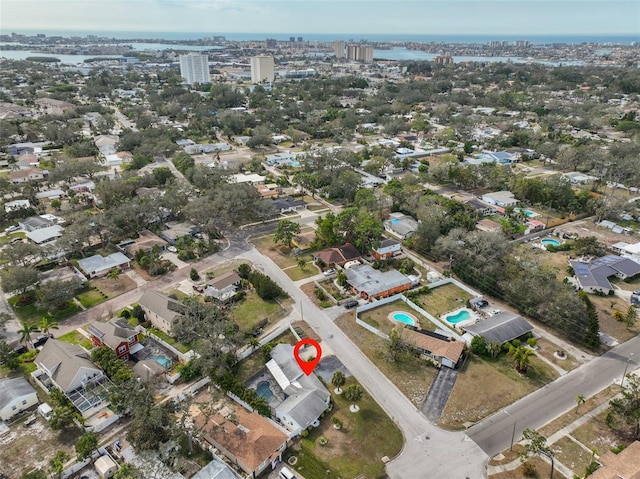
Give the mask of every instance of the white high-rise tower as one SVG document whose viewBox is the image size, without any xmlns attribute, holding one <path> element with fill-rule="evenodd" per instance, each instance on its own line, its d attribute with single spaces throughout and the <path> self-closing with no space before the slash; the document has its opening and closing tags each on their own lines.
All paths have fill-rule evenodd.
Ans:
<svg viewBox="0 0 640 479">
<path fill-rule="evenodd" d="M 196 83 L 200 84 L 209 83 L 211 82 L 208 62 L 208 57 L 206 54 L 191 53 L 184 55 L 180 55 L 180 72 L 186 83 L 191 85 Z"/>
<path fill-rule="evenodd" d="M 274 71 L 274 59 L 272 56 L 264 55 L 257 55 L 259 56 L 251 57 L 250 61 L 251 67 L 251 81 L 254 83 L 269 83 L 273 82 L 275 74 Z"/>
</svg>

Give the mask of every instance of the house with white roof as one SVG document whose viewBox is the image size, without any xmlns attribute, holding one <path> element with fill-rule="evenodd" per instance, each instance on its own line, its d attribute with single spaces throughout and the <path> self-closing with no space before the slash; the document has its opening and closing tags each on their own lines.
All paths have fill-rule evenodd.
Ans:
<svg viewBox="0 0 640 479">
<path fill-rule="evenodd" d="M 383 222 L 385 230 L 403 239 L 410 237 L 418 228 L 418 223 L 416 220 L 409 216 L 399 212 L 395 212 L 390 214 L 388 219 Z"/>
<path fill-rule="evenodd" d="M 100 255 L 96 255 L 78 260 L 78 265 L 85 273 L 90 278 L 100 276 L 106 274 L 113 268 L 129 268 L 131 260 L 121 252 L 116 252 L 104 257 Z"/>
<path fill-rule="evenodd" d="M 10 378 L 0 379 L 0 421 L 8 421 L 18 414 L 38 404 L 38 399 L 36 391 L 24 377 Z"/>
<path fill-rule="evenodd" d="M 63 227 L 59 225 L 52 225 L 52 226 L 41 228 L 26 232 L 26 236 L 29 240 L 38 245 L 50 242 L 62 236 L 63 231 Z"/>
<path fill-rule="evenodd" d="M 482 196 L 482 201 L 494 205 L 502 207 L 515 206 L 520 202 L 514 196 L 514 194 L 508 191 L 499 191 L 497 192 L 489 193 Z"/>
<path fill-rule="evenodd" d="M 629 244 L 625 242 L 619 242 L 612 245 L 611 249 L 622 256 L 632 259 L 640 263 L 640 242 Z"/>
<path fill-rule="evenodd" d="M 293 353 L 293 346 L 286 344 L 277 344 L 270 353 L 272 359 L 265 365 L 285 395 L 285 400 L 275 408 L 276 419 L 295 436 L 311 425 L 317 424 L 320 417 L 330 405 L 330 393 L 315 375 L 306 376 L 294 358 Z"/>
</svg>

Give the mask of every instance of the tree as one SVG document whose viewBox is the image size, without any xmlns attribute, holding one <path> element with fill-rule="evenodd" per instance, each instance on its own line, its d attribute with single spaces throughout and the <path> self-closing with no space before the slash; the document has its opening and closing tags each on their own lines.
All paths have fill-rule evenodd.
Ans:
<svg viewBox="0 0 640 479">
<path fill-rule="evenodd" d="M 198 281 L 200 278 L 200 276 L 195 268 L 191 268 L 190 273 L 190 279 L 193 281 Z"/>
<path fill-rule="evenodd" d="M 36 269 L 30 266 L 13 266 L 15 267 L 5 268 L 0 272 L 0 277 L 2 289 L 5 293 L 16 291 L 23 293 L 27 291 L 32 286 L 39 281 L 40 276 L 40 272 Z"/>
<path fill-rule="evenodd" d="M 526 429 L 523 432 L 523 438 L 526 442 L 525 447 L 525 453 L 520 457 L 523 460 L 530 455 L 543 455 L 550 459 L 551 463 L 551 468 L 550 479 L 553 479 L 554 465 L 554 459 L 553 452 L 546 442 L 547 440 L 544 436 L 540 435 L 536 430 Z"/>
<path fill-rule="evenodd" d="M 575 413 L 577 414 L 580 406 L 586 402 L 586 399 L 584 395 L 580 394 L 579 393 L 576 397 L 576 401 L 577 405 Z"/>
<path fill-rule="evenodd" d="M 121 270 L 120 269 L 116 267 L 117 268 L 113 268 L 106 274 L 106 278 L 111 279 L 115 281 L 118 281 L 121 274 Z"/>
<path fill-rule="evenodd" d="M 75 448 L 77 456 L 78 461 L 82 461 L 93 454 L 93 452 L 97 450 L 98 446 L 98 442 L 99 436 L 97 432 L 91 431 L 87 431 L 79 437 L 75 444 Z"/>
<path fill-rule="evenodd" d="M 70 280 L 51 280 L 41 285 L 38 290 L 38 304 L 40 308 L 49 311 L 54 311 L 64 309 L 70 300 L 74 297 L 76 292 L 79 288 L 78 280 L 72 279 Z"/>
<path fill-rule="evenodd" d="M 141 471 L 135 466 L 129 463 L 125 463 L 117 470 L 112 479 L 145 479 Z"/>
<path fill-rule="evenodd" d="M 630 305 L 625 315 L 623 320 L 626 327 L 628 329 L 632 328 L 635 324 L 637 320 L 638 316 L 637 308 L 632 305 Z"/>
<path fill-rule="evenodd" d="M 252 269 L 250 265 L 246 263 L 241 263 L 238 267 L 237 271 L 239 276 L 243 279 L 249 279 L 249 277 L 252 271 Z"/>
<path fill-rule="evenodd" d="M 509 345 L 509 355 L 513 358 L 515 365 L 516 370 L 521 374 L 525 374 L 530 364 L 530 357 L 536 353 L 526 346 L 518 345 L 520 346 Z"/>
<path fill-rule="evenodd" d="M 36 469 L 38 470 L 31 471 L 27 473 L 22 474 L 19 479 L 48 479 L 48 477 L 46 473 L 42 470 L 40 469 Z"/>
<path fill-rule="evenodd" d="M 340 394 L 342 393 L 342 389 L 341 389 L 344 385 L 346 381 L 346 378 L 343 372 L 339 371 L 335 371 L 332 376 L 331 382 L 335 389 L 336 394 Z"/>
<path fill-rule="evenodd" d="M 611 400 L 609 404 L 609 410 L 606 417 L 606 421 L 609 426 L 613 427 L 622 422 L 632 427 L 634 438 L 640 441 L 640 378 L 632 374 L 626 375 L 626 387 L 622 392 L 622 396 Z"/>
<path fill-rule="evenodd" d="M 408 345 L 403 341 L 400 333 L 396 327 L 391 331 L 390 338 L 388 344 L 389 357 L 392 362 L 398 361 L 408 350 Z"/>
<path fill-rule="evenodd" d="M 350 410 L 353 412 L 357 412 L 360 408 L 355 404 L 360 400 L 361 400 L 363 395 L 363 391 L 362 387 L 356 384 L 354 384 L 347 387 L 344 392 L 344 396 L 347 400 L 351 402 Z"/>
<path fill-rule="evenodd" d="M 45 334 L 49 334 L 51 329 L 57 329 L 59 328 L 58 323 L 58 321 L 54 319 L 47 316 L 44 316 L 41 320 L 38 327 L 39 327 L 40 331 Z"/>
<path fill-rule="evenodd" d="M 33 344 L 31 340 L 31 334 L 39 331 L 38 327 L 34 324 L 23 323 L 22 328 L 17 331 L 20 337 L 20 342 L 24 344 L 29 345 L 33 348 Z"/>
<path fill-rule="evenodd" d="M 479 335 L 477 335 L 472 338 L 471 343 L 471 350 L 474 354 L 479 355 L 483 355 L 487 353 L 487 346 L 486 341 L 484 337 Z"/>
<path fill-rule="evenodd" d="M 594 349 L 600 346 L 601 343 L 599 333 L 599 320 L 597 310 L 585 292 L 581 291 L 578 296 L 583 300 L 586 310 L 586 328 L 585 335 L 583 340 L 586 345 Z"/>
<path fill-rule="evenodd" d="M 281 243 L 286 244 L 289 249 L 291 249 L 293 239 L 301 230 L 301 225 L 295 222 L 285 219 L 279 221 L 275 232 L 273 238 L 274 243 L 283 242 Z"/>
<path fill-rule="evenodd" d="M 62 477 L 62 474 L 64 470 L 64 465 L 71 457 L 64 451 L 57 451 L 55 455 L 49 462 L 49 470 L 54 478 L 58 478 Z"/>
</svg>

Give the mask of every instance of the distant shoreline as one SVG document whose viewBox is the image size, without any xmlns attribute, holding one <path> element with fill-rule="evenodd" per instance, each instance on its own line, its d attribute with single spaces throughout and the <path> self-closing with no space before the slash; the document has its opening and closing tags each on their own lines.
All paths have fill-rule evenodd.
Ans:
<svg viewBox="0 0 640 479">
<path fill-rule="evenodd" d="M 514 42 L 518 40 L 523 40 L 539 45 L 559 43 L 570 44 L 590 43 L 599 44 L 625 44 L 640 43 L 640 35 L 621 35 L 617 34 L 605 35 L 592 35 L 588 34 L 576 35 L 523 35 L 453 34 L 382 34 L 376 33 L 364 34 L 302 33 L 234 33 L 212 32 L 145 32 L 123 31 L 74 31 L 44 30 L 24 30 L 14 32 L 20 35 L 29 35 L 44 34 L 48 36 L 93 36 L 118 40 L 157 41 L 195 41 L 216 36 L 222 36 L 228 41 L 263 41 L 267 38 L 273 38 L 279 41 L 288 41 L 290 37 L 302 37 L 304 41 L 321 42 L 329 42 L 335 40 L 356 41 L 365 40 L 370 42 L 393 43 L 487 43 L 491 41 L 501 41 Z"/>
</svg>

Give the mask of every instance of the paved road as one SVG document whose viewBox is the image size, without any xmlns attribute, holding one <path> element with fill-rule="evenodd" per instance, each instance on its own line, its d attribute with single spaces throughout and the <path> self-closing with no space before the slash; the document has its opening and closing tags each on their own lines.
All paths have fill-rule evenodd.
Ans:
<svg viewBox="0 0 640 479">
<path fill-rule="evenodd" d="M 635 369 L 640 363 L 640 337 L 636 337 L 614 348 L 605 354 L 574 370 L 482 421 L 468 430 L 467 434 L 490 456 L 497 454 L 510 446 L 514 420 L 516 424 L 515 441 L 521 439 L 523 430 L 527 428 L 536 429 L 576 406 L 576 396 L 581 395 L 588 397 L 595 394 L 614 382 L 620 382 L 631 353 L 636 353 L 629 362 L 628 371 Z"/>
<path fill-rule="evenodd" d="M 422 479 L 426 477 L 456 479 L 477 479 L 485 477 L 484 466 L 487 457 L 477 445 L 471 441 L 462 432 L 446 432 L 432 425 L 410 402 L 368 359 L 333 322 L 323 311 L 316 307 L 306 295 L 271 260 L 252 248 L 241 255 L 278 282 L 295 301 L 295 308 L 299 311 L 302 304 L 305 319 L 313 328 L 320 337 L 335 353 L 342 362 L 402 430 L 405 440 L 405 445 L 401 454 L 387 465 L 387 470 L 392 478 L 413 479 Z"/>
</svg>

